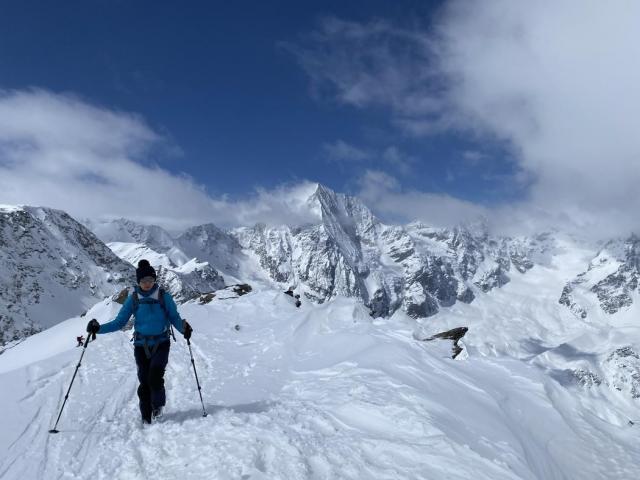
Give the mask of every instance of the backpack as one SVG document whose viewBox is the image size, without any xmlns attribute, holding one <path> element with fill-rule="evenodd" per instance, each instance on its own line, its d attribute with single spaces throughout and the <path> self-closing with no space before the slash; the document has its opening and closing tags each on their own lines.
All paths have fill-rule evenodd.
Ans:
<svg viewBox="0 0 640 480">
<path fill-rule="evenodd" d="M 145 298 L 145 303 L 159 303 L 164 314 L 167 325 L 166 331 L 159 335 L 151 336 L 140 335 L 139 333 L 135 332 L 132 341 L 139 339 L 143 339 L 143 345 L 147 358 L 150 358 L 156 351 L 160 342 L 155 343 L 151 350 L 149 350 L 148 343 L 148 339 L 156 339 L 162 337 L 166 334 L 167 338 L 173 337 L 174 343 L 176 340 L 169 317 L 169 312 L 166 306 L 164 297 L 166 290 L 162 287 L 158 287 L 158 300 Z M 140 304 L 140 300 L 136 288 L 133 286 L 131 294 L 133 306 L 132 304 L 133 315 L 135 316 Z"/>
</svg>

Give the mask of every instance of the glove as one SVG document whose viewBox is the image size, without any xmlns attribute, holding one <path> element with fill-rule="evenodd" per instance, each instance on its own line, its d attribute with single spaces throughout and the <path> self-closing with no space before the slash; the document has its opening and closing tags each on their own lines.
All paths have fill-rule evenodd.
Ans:
<svg viewBox="0 0 640 480">
<path fill-rule="evenodd" d="M 189 340 L 193 331 L 193 330 L 189 323 L 185 320 L 183 320 L 183 335 L 186 340 Z"/>
<path fill-rule="evenodd" d="M 87 325 L 87 332 L 94 335 L 98 332 L 100 328 L 100 324 L 96 319 L 92 319 Z"/>
</svg>

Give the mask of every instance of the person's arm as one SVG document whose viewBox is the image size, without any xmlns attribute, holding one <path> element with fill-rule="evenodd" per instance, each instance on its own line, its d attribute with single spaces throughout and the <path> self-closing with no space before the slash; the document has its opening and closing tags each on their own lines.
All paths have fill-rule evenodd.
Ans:
<svg viewBox="0 0 640 480">
<path fill-rule="evenodd" d="M 115 319 L 110 322 L 101 325 L 97 333 L 101 334 L 113 332 L 122 329 L 126 325 L 130 318 L 133 313 L 133 302 L 132 295 L 129 295 L 124 303 L 121 308 Z"/>
<path fill-rule="evenodd" d="M 169 315 L 169 319 L 172 325 L 182 334 L 184 334 L 184 324 L 177 310 L 177 307 L 170 293 L 166 292 L 164 294 L 165 305 L 167 309 Z"/>
</svg>

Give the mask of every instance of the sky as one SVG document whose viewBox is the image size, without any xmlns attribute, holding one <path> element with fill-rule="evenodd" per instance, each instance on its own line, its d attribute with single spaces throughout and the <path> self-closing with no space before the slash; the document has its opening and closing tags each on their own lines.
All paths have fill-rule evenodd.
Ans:
<svg viewBox="0 0 640 480">
<path fill-rule="evenodd" d="M 122 216 L 176 227 L 209 221 L 225 226 L 262 222 L 279 223 L 291 220 L 290 198 L 305 194 L 314 182 L 360 197 L 383 220 L 393 224 L 417 220 L 440 226 L 483 217 L 501 231 L 534 231 L 554 227 L 616 235 L 638 230 L 636 187 L 640 178 L 638 120 L 640 116 L 639 67 L 640 31 L 634 23 L 640 4 L 631 0 L 605 4 L 597 0 L 526 1 L 492 0 L 387 1 L 159 2 L 106 0 L 34 2 L 28 0 L 3 4 L 0 31 L 0 203 L 42 205 L 65 209 L 74 216 Z"/>
</svg>

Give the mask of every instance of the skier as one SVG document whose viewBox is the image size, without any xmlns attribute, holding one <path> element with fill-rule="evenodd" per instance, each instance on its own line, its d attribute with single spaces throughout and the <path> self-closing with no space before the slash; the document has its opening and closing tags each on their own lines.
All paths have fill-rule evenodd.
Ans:
<svg viewBox="0 0 640 480">
<path fill-rule="evenodd" d="M 156 284 L 156 272 L 147 260 L 143 259 L 138 262 L 136 273 L 137 286 L 133 288 L 115 319 L 102 325 L 94 319 L 88 323 L 86 332 L 102 334 L 116 331 L 124 327 L 132 315 L 134 315 L 134 354 L 137 366 L 137 374 L 140 384 L 137 391 L 141 416 L 144 423 L 151 423 L 152 419 L 160 419 L 166 400 L 164 376 L 170 349 L 170 323 L 187 339 L 191 338 L 192 329 L 188 322 L 180 318 L 176 305 L 171 295 Z"/>
<path fill-rule="evenodd" d="M 83 345 L 84 340 L 84 336 L 81 335 L 76 338 L 77 342 L 78 342 L 77 347 L 82 347 Z"/>
</svg>

